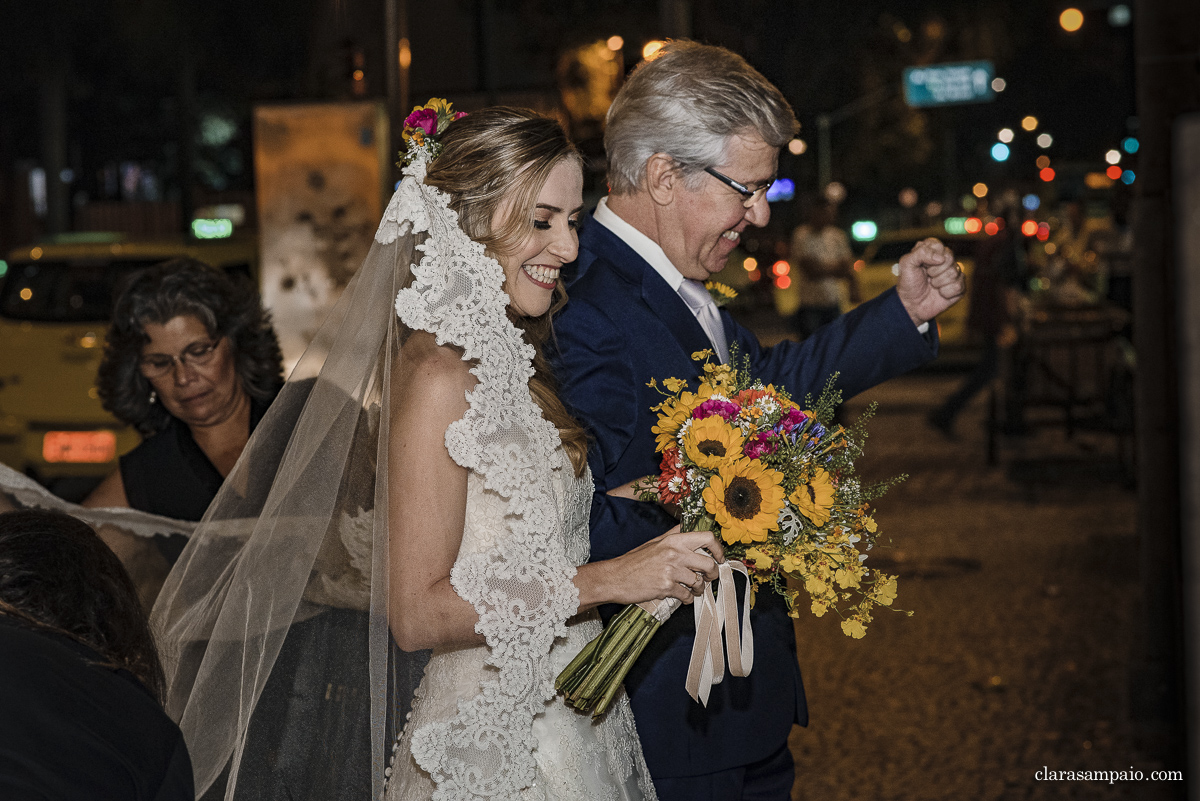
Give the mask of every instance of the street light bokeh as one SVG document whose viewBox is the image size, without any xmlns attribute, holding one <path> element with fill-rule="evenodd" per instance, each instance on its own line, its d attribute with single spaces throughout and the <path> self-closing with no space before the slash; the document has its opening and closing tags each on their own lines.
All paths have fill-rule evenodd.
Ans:
<svg viewBox="0 0 1200 801">
<path fill-rule="evenodd" d="M 1084 15 L 1079 9 L 1073 8 L 1068 8 L 1061 13 L 1059 19 L 1060 26 L 1066 31 L 1070 33 L 1074 33 L 1082 27 L 1084 20 Z"/>
<path fill-rule="evenodd" d="M 1034 131 L 1038 126 L 1039 122 L 1037 118 L 1031 115 L 1028 115 L 1023 118 L 1021 122 L 1021 127 L 1026 131 Z"/>
</svg>

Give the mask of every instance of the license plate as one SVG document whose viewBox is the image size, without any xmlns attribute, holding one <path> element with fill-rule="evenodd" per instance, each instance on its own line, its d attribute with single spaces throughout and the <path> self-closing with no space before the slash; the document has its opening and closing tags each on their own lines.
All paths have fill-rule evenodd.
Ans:
<svg viewBox="0 0 1200 801">
<path fill-rule="evenodd" d="M 105 463 L 113 460 L 116 454 L 116 438 L 114 432 L 106 430 L 98 431 L 47 431 L 43 439 L 43 458 L 47 463 Z"/>
</svg>

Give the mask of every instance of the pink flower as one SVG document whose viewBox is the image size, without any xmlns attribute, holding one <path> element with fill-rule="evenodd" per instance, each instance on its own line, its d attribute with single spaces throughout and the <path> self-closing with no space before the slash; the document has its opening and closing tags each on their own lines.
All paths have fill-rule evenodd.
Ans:
<svg viewBox="0 0 1200 801">
<path fill-rule="evenodd" d="M 788 431 L 797 426 L 802 424 L 809 417 L 804 412 L 798 409 L 792 408 L 785 414 L 780 423 L 783 430 Z"/>
<path fill-rule="evenodd" d="M 436 110 L 429 108 L 421 108 L 412 112 L 405 121 L 405 127 L 419 129 L 429 136 L 435 135 L 437 128 L 437 121 L 438 115 Z"/>
<path fill-rule="evenodd" d="M 697 420 L 706 418 L 715 415 L 721 416 L 724 420 L 729 421 L 735 419 L 740 412 L 740 407 L 736 404 L 728 401 L 717 399 L 711 399 L 702 403 L 694 410 L 692 417 Z"/>
<path fill-rule="evenodd" d="M 769 434 L 755 434 L 748 439 L 743 448 L 744 455 L 751 459 L 759 459 L 764 456 L 774 453 L 778 447 L 776 443 L 771 439 Z"/>
<path fill-rule="evenodd" d="M 467 112 L 456 112 L 453 118 L 455 120 L 457 120 L 467 116 Z"/>
</svg>

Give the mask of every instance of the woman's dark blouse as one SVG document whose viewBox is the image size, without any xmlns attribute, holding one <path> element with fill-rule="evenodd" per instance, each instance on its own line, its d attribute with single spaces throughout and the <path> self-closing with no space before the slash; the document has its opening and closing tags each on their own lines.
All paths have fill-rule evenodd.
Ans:
<svg viewBox="0 0 1200 801">
<path fill-rule="evenodd" d="M 166 427 L 120 458 L 119 466 L 127 500 L 131 508 L 179 520 L 199 521 L 221 487 L 223 478 L 194 439 L 188 426 L 172 415 Z M 161 536 L 154 537 L 155 543 L 169 563 L 174 565 L 188 540 L 181 535 Z M 251 400 L 250 429 L 252 433 L 270 404 Z"/>
<path fill-rule="evenodd" d="M 192 768 L 180 730 L 132 674 L 104 666 L 101 655 L 69 637 L 33 627 L 0 614 L 0 797 L 8 801 L 29 801 L 49 799 L 127 799 L 131 801 L 192 801 L 194 797 Z"/>
</svg>

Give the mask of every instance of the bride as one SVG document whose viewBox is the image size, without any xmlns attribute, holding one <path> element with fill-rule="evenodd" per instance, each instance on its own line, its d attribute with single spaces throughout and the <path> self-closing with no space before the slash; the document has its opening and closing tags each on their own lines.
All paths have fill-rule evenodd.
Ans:
<svg viewBox="0 0 1200 801">
<path fill-rule="evenodd" d="M 564 301 L 558 270 L 576 257 L 582 188 L 581 159 L 557 123 L 524 110 L 495 107 L 457 119 L 441 100 L 411 115 L 404 178 L 383 217 L 370 255 L 260 426 L 167 580 L 152 617 L 167 650 L 169 711 L 180 722 L 195 766 L 197 789 L 236 798 L 541 799 L 654 798 L 627 702 L 622 697 L 598 723 L 555 700 L 553 678 L 600 629 L 596 606 L 675 597 L 688 603 L 717 572 L 720 547 L 709 532 L 670 532 L 619 558 L 588 564 L 591 487 L 586 434 L 558 399 L 540 344 L 551 334 L 550 313 Z"/>
</svg>

